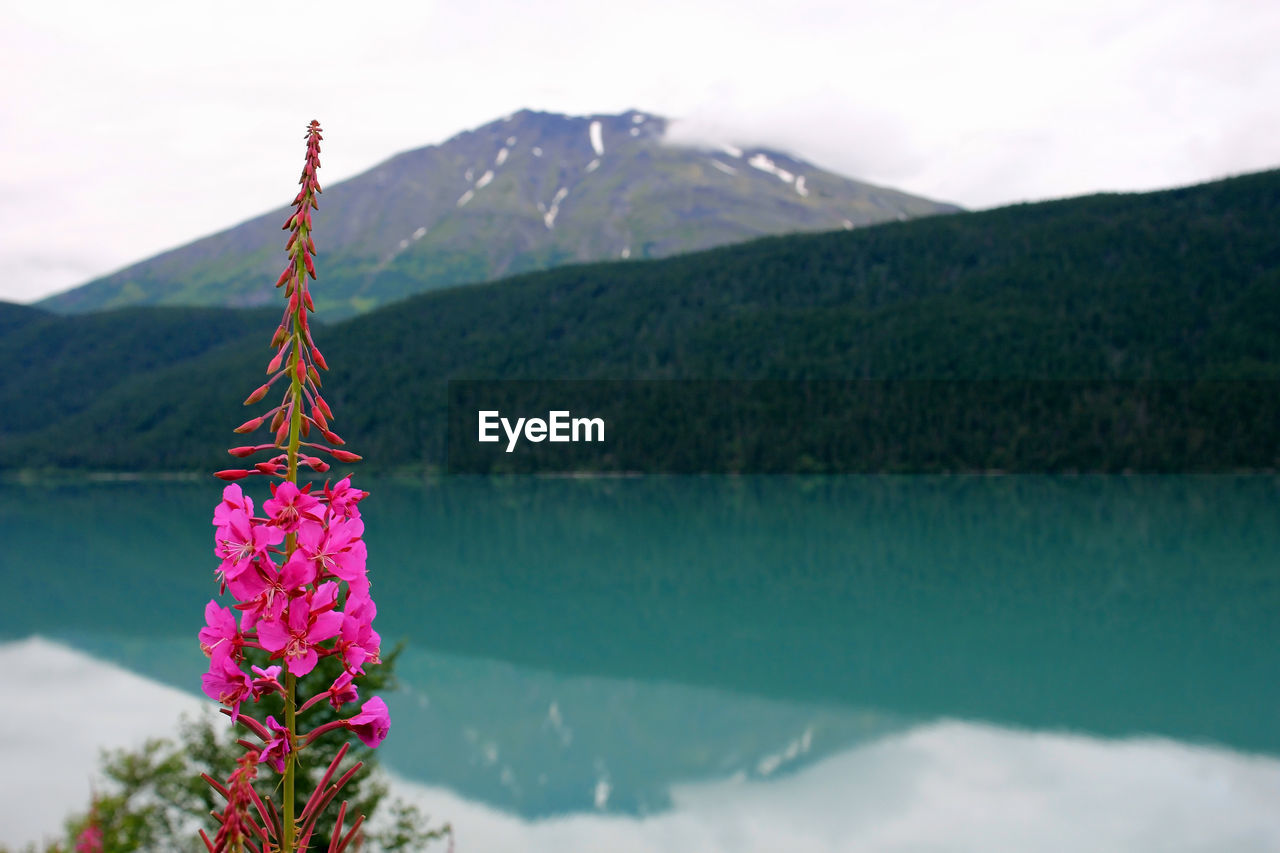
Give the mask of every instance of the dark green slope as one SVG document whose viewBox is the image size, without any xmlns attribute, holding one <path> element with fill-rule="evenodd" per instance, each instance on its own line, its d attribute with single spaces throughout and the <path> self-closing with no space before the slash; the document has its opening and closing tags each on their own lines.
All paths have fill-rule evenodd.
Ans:
<svg viewBox="0 0 1280 853">
<path fill-rule="evenodd" d="M 326 395 L 338 414 L 337 426 L 375 466 L 412 467 L 440 462 L 446 378 L 1096 378 L 1101 379 L 1280 378 L 1280 172 L 1268 172 L 1185 189 L 1138 195 L 1106 195 L 884 225 L 855 231 L 785 237 L 652 262 L 572 266 L 486 285 L 424 295 L 323 330 L 319 340 L 335 370 L 326 380 Z M 208 468 L 229 458 L 217 456 L 244 415 L 236 404 L 259 380 L 265 348 L 215 354 L 115 387 L 78 415 L 34 434 L 0 442 L 1 464 Z M 86 437 L 120 436 L 107 446 Z"/>
<path fill-rule="evenodd" d="M 144 389 L 157 371 L 168 366 L 183 366 L 231 342 L 246 348 L 269 336 L 279 320 L 279 312 L 272 310 L 243 311 L 194 308 L 124 309 L 85 316 L 62 317 L 32 307 L 0 303 L 0 413 L 0 437 L 53 428 L 68 416 L 97 404 L 108 392 L 141 376 Z M 181 385 L 173 388 L 155 388 L 156 392 L 171 394 L 180 391 Z"/>
</svg>

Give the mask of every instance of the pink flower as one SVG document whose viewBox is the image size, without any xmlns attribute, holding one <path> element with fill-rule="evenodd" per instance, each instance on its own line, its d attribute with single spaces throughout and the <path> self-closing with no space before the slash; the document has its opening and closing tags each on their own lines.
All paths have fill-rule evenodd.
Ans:
<svg viewBox="0 0 1280 853">
<path fill-rule="evenodd" d="M 215 540 L 215 555 L 223 560 L 218 570 L 225 582 L 233 580 L 246 570 L 252 562 L 265 555 L 267 548 L 283 541 L 285 537 L 284 531 L 277 527 L 255 522 L 242 510 L 234 509 L 229 511 L 226 525 L 219 528 Z"/>
<path fill-rule="evenodd" d="M 319 584 L 309 595 L 313 618 L 316 613 L 326 611 L 336 610 L 339 591 L 338 584 L 332 581 Z"/>
<path fill-rule="evenodd" d="M 384 740 L 389 731 L 389 711 L 383 699 L 375 696 L 364 703 L 360 713 L 345 721 L 344 725 L 351 731 L 368 747 L 375 748 Z"/>
<path fill-rule="evenodd" d="M 315 564 L 299 546 L 285 564 L 283 571 L 284 576 L 288 579 L 288 588 L 292 589 L 301 588 L 314 583 L 317 578 L 317 569 Z M 310 525 L 304 525 L 303 529 Z"/>
<path fill-rule="evenodd" d="M 346 608 L 349 611 L 361 602 L 372 602 L 371 595 L 371 585 L 367 574 L 360 574 L 348 580 L 348 594 Z"/>
<path fill-rule="evenodd" d="M 296 552 L 279 572 L 269 559 L 264 559 L 235 579 L 229 582 L 228 586 L 233 595 L 242 602 L 236 608 L 243 611 L 242 628 L 248 630 L 256 626 L 258 622 L 275 620 L 280 617 L 290 596 L 295 594 L 314 581 L 314 569 L 311 563 Z"/>
<path fill-rule="evenodd" d="M 213 656 L 209 671 L 202 676 L 202 685 L 206 695 L 218 702 L 231 708 L 233 723 L 238 716 L 240 703 L 252 692 L 252 683 L 246 674 L 234 663 L 229 654 L 220 652 Z"/>
<path fill-rule="evenodd" d="M 301 490 L 293 483 L 287 481 L 273 486 L 273 497 L 264 502 L 263 509 L 270 516 L 272 524 L 287 533 L 296 531 L 302 519 L 318 520 L 317 515 L 318 500 Z"/>
<path fill-rule="evenodd" d="M 360 517 L 356 503 L 368 496 L 368 492 L 350 487 L 350 478 L 346 477 L 341 480 L 330 489 L 326 486 L 326 491 L 331 517 L 340 517 L 344 519 Z"/>
<path fill-rule="evenodd" d="M 219 606 L 216 601 L 211 600 L 206 606 L 205 612 L 207 627 L 200 630 L 198 635 L 202 651 L 211 658 L 216 650 L 220 649 L 227 652 L 233 657 L 238 657 L 243 640 L 237 628 L 235 616 L 229 608 Z"/>
<path fill-rule="evenodd" d="M 353 675 L 348 672 L 342 672 L 329 688 L 329 701 L 336 712 L 344 704 L 356 701 L 358 697 L 357 690 L 353 683 Z"/>
<path fill-rule="evenodd" d="M 257 624 L 259 641 L 264 648 L 273 653 L 273 657 L 283 657 L 290 673 L 299 676 L 306 675 L 314 668 L 318 660 L 316 644 L 333 637 L 341 630 L 343 615 L 332 610 L 321 610 L 322 604 L 316 608 L 322 612 L 313 613 L 311 603 L 305 595 L 290 600 L 286 618 Z"/>
<path fill-rule="evenodd" d="M 342 655 L 346 669 L 356 673 L 364 673 L 364 663 L 380 663 L 380 635 L 371 627 L 376 609 L 371 599 L 358 600 L 353 604 L 349 598 L 346 612 L 342 616 L 341 635 L 334 648 Z"/>
<path fill-rule="evenodd" d="M 365 574 L 368 549 L 360 538 L 364 531 L 363 522 L 358 518 L 334 521 L 327 528 L 317 524 L 303 524 L 298 531 L 298 549 L 312 561 L 320 575 L 330 575 L 349 581 Z"/>
<path fill-rule="evenodd" d="M 213 520 L 214 526 L 225 527 L 229 522 L 229 516 L 232 511 L 239 510 L 252 518 L 254 507 L 252 499 L 244 495 L 241 487 L 237 484 L 232 483 L 224 488 L 222 501 L 215 509 Z"/>
<path fill-rule="evenodd" d="M 252 680 L 252 692 L 255 703 L 263 696 L 273 692 L 277 692 L 284 696 L 285 691 L 278 680 L 282 670 L 281 666 L 271 666 L 264 669 L 251 665 L 251 670 L 257 677 Z"/>
<path fill-rule="evenodd" d="M 291 751 L 290 735 L 288 729 L 276 721 L 273 716 L 268 716 L 266 723 L 268 730 L 275 733 L 275 737 L 267 740 L 264 748 L 259 757 L 259 761 L 268 763 L 279 773 L 283 773 L 285 768 L 285 758 Z"/>
<path fill-rule="evenodd" d="M 103 832 L 97 822 L 96 804 L 91 812 L 89 822 L 77 837 L 75 849 L 76 853 L 103 853 Z"/>
</svg>

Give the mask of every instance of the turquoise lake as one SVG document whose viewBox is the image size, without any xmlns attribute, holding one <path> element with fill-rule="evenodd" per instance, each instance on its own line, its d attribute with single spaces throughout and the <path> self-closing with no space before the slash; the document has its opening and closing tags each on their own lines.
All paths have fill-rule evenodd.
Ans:
<svg viewBox="0 0 1280 853">
<path fill-rule="evenodd" d="M 954 732 L 991 733 L 964 741 L 981 762 L 1003 742 L 1066 744 L 1036 761 L 1042 775 L 1067 773 L 1079 756 L 1154 744 L 1153 762 L 1182 749 L 1272 768 L 1280 753 L 1280 480 L 1273 477 L 947 477 L 511 479 L 447 478 L 426 483 L 364 479 L 369 566 L 384 649 L 403 641 L 384 763 L 401 776 L 532 822 L 566 814 L 653 816 L 676 809 L 687 786 L 736 784 L 756 798 L 812 771 L 848 790 L 823 808 L 837 813 L 860 795 L 887 805 L 919 796 L 919 782 L 880 785 L 837 760 L 932 731 L 943 749 Z M 117 663 L 143 676 L 197 694 L 204 661 L 194 637 L 214 588 L 211 515 L 221 487 L 212 481 L 9 485 L 0 496 L 0 643 L 40 635 Z M 1280 790 L 1236 781 L 1227 809 L 1255 796 L 1275 807 Z M 1233 839 L 1234 849 L 1268 849 L 1270 824 Z M 1048 829 L 1060 803 L 1048 794 L 1037 807 Z M 1005 783 L 1014 791 L 1037 787 L 1035 778 Z"/>
</svg>

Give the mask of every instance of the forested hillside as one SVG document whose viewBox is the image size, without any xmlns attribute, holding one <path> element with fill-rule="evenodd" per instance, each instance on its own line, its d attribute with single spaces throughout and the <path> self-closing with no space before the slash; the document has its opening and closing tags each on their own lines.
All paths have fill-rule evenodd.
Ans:
<svg viewBox="0 0 1280 853">
<path fill-rule="evenodd" d="M 416 297 L 316 332 L 333 370 L 324 385 L 341 433 L 376 467 L 419 469 L 443 464 L 445 380 L 458 378 L 759 379 L 1278 379 L 1280 368 L 1280 172 L 1268 172 L 1194 187 L 1150 194 L 1103 195 L 813 235 L 788 236 L 657 261 L 574 266 Z M 225 466 L 231 428 L 244 419 L 238 403 L 260 380 L 269 330 L 256 343 L 218 349 L 180 363 L 137 372 L 113 385 L 59 377 L 42 379 L 54 418 L 37 426 L 5 410 L 0 461 L 6 468 L 206 469 Z M 89 375 L 111 375 L 127 346 L 149 347 L 147 313 L 114 316 L 129 325 L 101 353 L 80 356 Z M 71 335 L 73 319 L 46 318 L 42 338 Z M 0 391 L 10 400 L 32 366 L 7 374 Z"/>
</svg>

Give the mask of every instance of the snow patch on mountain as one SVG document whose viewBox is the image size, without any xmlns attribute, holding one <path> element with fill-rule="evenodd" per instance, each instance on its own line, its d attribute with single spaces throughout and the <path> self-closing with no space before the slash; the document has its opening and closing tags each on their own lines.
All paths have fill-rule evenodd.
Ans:
<svg viewBox="0 0 1280 853">
<path fill-rule="evenodd" d="M 604 152 L 603 138 L 602 133 L 602 124 L 599 120 L 590 122 L 589 134 L 591 145 L 597 156 L 602 156 Z"/>
<path fill-rule="evenodd" d="M 550 206 L 544 215 L 544 223 L 548 229 L 552 229 L 556 218 L 558 214 L 560 204 L 568 194 L 568 188 L 561 187 L 554 196 Z"/>
<path fill-rule="evenodd" d="M 794 174 L 780 167 L 766 155 L 762 153 L 757 153 L 748 160 L 749 165 L 761 171 L 774 175 L 785 182 L 790 183 L 794 182 L 795 178 Z"/>
</svg>

